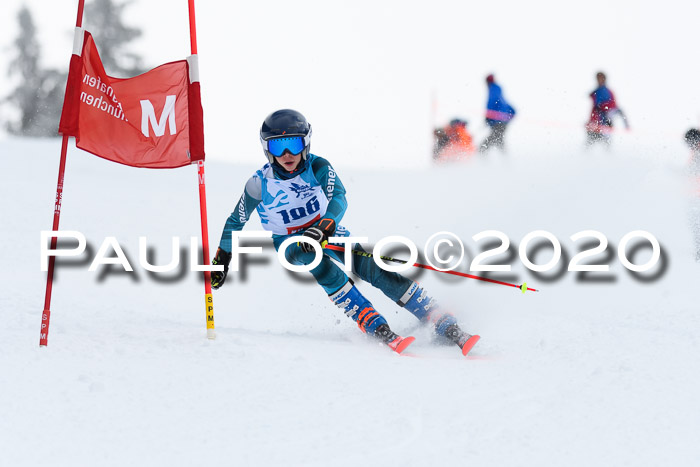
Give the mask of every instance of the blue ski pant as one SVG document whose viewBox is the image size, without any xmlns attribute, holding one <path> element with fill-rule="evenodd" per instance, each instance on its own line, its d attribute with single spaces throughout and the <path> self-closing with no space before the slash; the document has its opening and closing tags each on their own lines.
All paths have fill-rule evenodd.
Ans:
<svg viewBox="0 0 700 467">
<path fill-rule="evenodd" d="M 443 336 L 450 325 L 456 324 L 455 317 L 448 313 L 431 311 L 434 302 L 417 283 L 395 272 L 387 271 L 380 268 L 371 257 L 352 254 L 352 271 L 363 280 L 371 284 L 382 291 L 385 295 L 400 306 L 404 307 L 422 322 L 432 321 L 438 334 Z M 348 282 L 349 278 L 344 271 L 336 262 L 344 263 L 344 253 L 324 248 L 322 258 L 319 264 L 309 271 L 329 296 L 340 290 Z M 316 251 L 304 252 L 297 243 L 292 243 L 285 251 L 285 258 L 292 265 L 307 265 L 312 263 L 316 256 Z M 276 250 L 288 236 L 273 237 L 273 243 Z M 360 244 L 356 242 L 354 249 L 365 252 Z M 357 321 L 357 315 L 353 315 L 353 319 Z"/>
</svg>

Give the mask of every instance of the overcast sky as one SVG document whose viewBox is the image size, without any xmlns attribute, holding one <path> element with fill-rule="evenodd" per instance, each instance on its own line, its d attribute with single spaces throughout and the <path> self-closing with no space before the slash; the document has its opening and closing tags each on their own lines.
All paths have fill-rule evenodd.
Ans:
<svg viewBox="0 0 700 467">
<path fill-rule="evenodd" d="M 263 161 L 257 135 L 262 118 L 277 108 L 292 107 L 305 114 L 314 127 L 313 152 L 347 162 L 395 164 L 407 159 L 427 157 L 431 142 L 431 127 L 457 116 L 467 118 L 474 132 L 483 132 L 483 108 L 486 100 L 485 75 L 492 71 L 519 114 L 512 127 L 533 132 L 554 127 L 581 129 L 590 107 L 588 95 L 595 87 L 595 71 L 606 70 L 609 84 L 638 134 L 657 133 L 675 139 L 692 125 L 700 127 L 700 62 L 697 58 L 699 3 L 677 0 L 660 2 L 612 0 L 583 2 L 536 1 L 439 1 L 421 2 L 356 0 L 352 2 L 303 1 L 217 2 L 199 0 L 196 6 L 207 156 L 249 162 Z M 144 36 L 133 44 L 151 66 L 186 57 L 190 50 L 186 1 L 136 0 L 126 10 L 126 21 L 144 30 Z M 39 31 L 45 64 L 68 68 L 77 0 L 29 0 L 29 4 Z M 11 52 L 9 46 L 18 33 L 16 15 L 22 0 L 4 0 L 0 28 L 1 58 L 0 96 L 9 93 L 13 84 L 5 78 Z"/>
</svg>

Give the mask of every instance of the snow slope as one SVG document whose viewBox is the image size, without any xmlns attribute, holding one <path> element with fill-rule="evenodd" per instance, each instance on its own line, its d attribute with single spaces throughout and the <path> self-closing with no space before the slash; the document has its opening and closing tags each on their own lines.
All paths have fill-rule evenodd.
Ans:
<svg viewBox="0 0 700 467">
<path fill-rule="evenodd" d="M 453 231 L 468 248 L 461 272 L 486 243 L 470 238 L 483 230 L 500 230 L 509 237 L 515 253 L 494 258 L 512 266 L 512 272 L 491 276 L 514 282 L 526 281 L 541 292 L 521 294 L 515 289 L 418 270 L 409 272 L 458 316 L 465 329 L 483 336 L 471 359 L 464 359 L 455 348 L 436 345 L 414 319 L 364 282 L 359 286 L 398 332 L 418 337 L 407 356 L 401 357 L 366 339 L 308 278 L 283 271 L 269 244 L 214 294 L 217 340 L 206 340 L 201 278 L 188 270 L 189 238 L 200 234 L 195 167 L 166 171 L 125 168 L 73 149 L 68 153 L 61 230 L 81 230 L 88 239 L 90 255 L 58 262 L 48 348 L 37 346 L 46 275 L 39 269 L 40 231 L 50 229 L 60 141 L 0 141 L 4 170 L 0 171 L 2 238 L 0 285 L 0 464 L 9 466 L 142 465 L 338 466 L 521 465 L 694 465 L 700 456 L 697 438 L 700 428 L 697 291 L 700 264 L 695 263 L 691 214 L 698 190 L 684 169 L 685 149 L 674 141 L 660 148 L 636 137 L 619 135 L 611 151 L 580 151 L 581 134 L 559 134 L 550 144 L 528 145 L 514 126 L 510 153 L 434 168 L 418 155 L 407 155 L 406 167 L 358 169 L 333 158 L 332 147 L 315 147 L 319 154 L 331 159 L 348 189 L 350 206 L 344 224 L 373 243 L 388 235 L 405 235 L 420 247 L 437 231 Z M 592 258 L 611 265 L 610 272 L 582 275 L 560 269 L 538 274 L 525 269 L 517 255 L 517 245 L 528 232 L 547 229 L 562 243 L 565 264 L 582 246 L 568 237 L 591 228 L 608 236 L 611 254 Z M 211 161 L 206 166 L 211 249 L 254 167 Z M 621 237 L 634 229 L 650 231 L 662 245 L 661 265 L 637 278 L 622 266 L 616 254 Z M 138 237 L 147 235 L 159 265 L 169 260 L 173 235 L 181 240 L 184 266 L 172 274 L 151 274 L 139 266 Z M 136 271 L 129 274 L 111 266 L 88 272 L 92 258 L 106 236 L 116 236 Z M 639 265 L 650 257 L 650 248 L 641 248 L 629 258 Z M 530 259 L 546 264 L 552 251 L 544 246 Z M 248 227 L 258 230 L 257 216 Z"/>
</svg>

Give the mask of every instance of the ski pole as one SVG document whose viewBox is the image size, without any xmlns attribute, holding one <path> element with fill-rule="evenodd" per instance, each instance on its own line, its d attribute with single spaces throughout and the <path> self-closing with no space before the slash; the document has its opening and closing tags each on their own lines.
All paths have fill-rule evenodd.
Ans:
<svg viewBox="0 0 700 467">
<path fill-rule="evenodd" d="M 538 292 L 538 289 L 529 288 L 525 282 L 523 284 L 519 285 L 474 275 L 464 273 L 455 271 L 445 271 L 437 269 L 431 266 L 418 263 L 414 263 L 412 266 L 434 271 L 458 276 L 473 279 L 479 280 L 496 284 L 513 287 L 519 289 L 523 293 L 529 291 Z M 387 261 L 403 264 L 408 264 L 407 261 L 386 256 L 379 256 L 380 259 Z M 373 258 L 374 254 L 363 251 L 354 249 L 350 251 L 355 255 Z M 345 248 L 336 245 L 326 244 L 324 248 L 340 252 L 344 252 Z"/>
</svg>

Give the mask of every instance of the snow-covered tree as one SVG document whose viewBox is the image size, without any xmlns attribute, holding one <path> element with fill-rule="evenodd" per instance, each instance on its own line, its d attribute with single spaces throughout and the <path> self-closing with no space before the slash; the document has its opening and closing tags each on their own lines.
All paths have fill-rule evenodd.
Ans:
<svg viewBox="0 0 700 467">
<path fill-rule="evenodd" d="M 94 0 L 85 6 L 85 26 L 93 35 L 101 58 L 106 71 L 110 76 L 123 77 L 132 77 L 145 71 L 142 65 L 142 59 L 140 55 L 128 51 L 126 47 L 128 43 L 141 36 L 143 32 L 138 28 L 126 26 L 123 21 L 123 11 L 131 2 L 118 3 L 113 0 Z"/>
<path fill-rule="evenodd" d="M 41 67 L 41 49 L 36 36 L 36 28 L 30 10 L 24 5 L 18 13 L 19 34 L 13 43 L 16 56 L 10 61 L 8 74 L 10 78 L 15 77 L 20 81 L 15 88 L 8 96 L 4 96 L 3 103 L 10 103 L 18 112 L 18 118 L 14 121 L 10 120 L 5 123 L 7 130 L 12 134 L 24 136 L 56 136 L 59 122 L 66 79 L 66 74 L 52 69 L 45 69 Z"/>
</svg>

